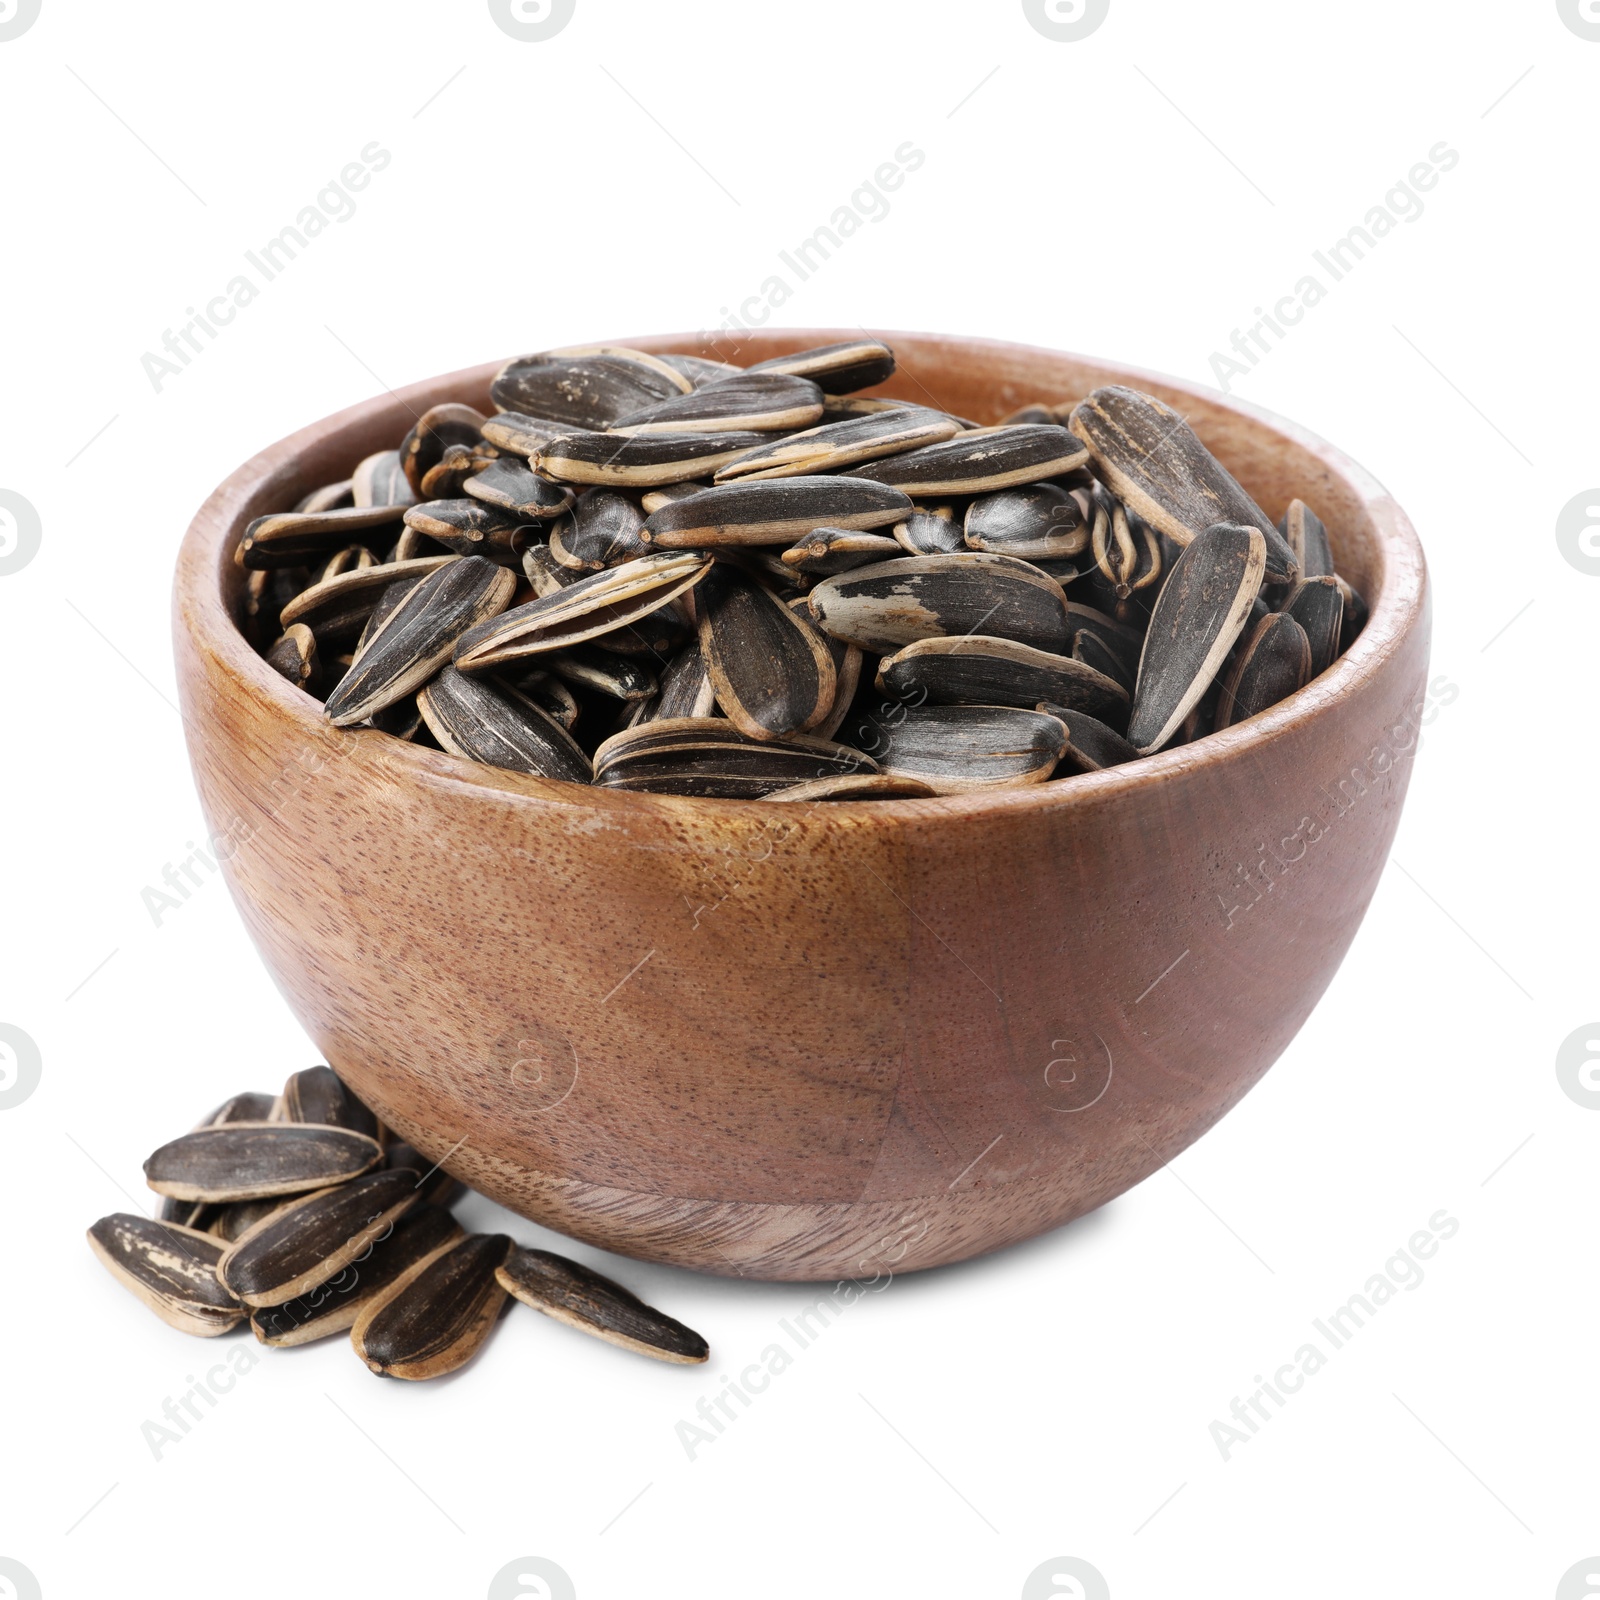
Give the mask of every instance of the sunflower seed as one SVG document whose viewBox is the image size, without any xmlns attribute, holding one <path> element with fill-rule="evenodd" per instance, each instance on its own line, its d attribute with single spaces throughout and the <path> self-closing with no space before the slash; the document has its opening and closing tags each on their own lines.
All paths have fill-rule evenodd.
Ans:
<svg viewBox="0 0 1600 1600">
<path fill-rule="evenodd" d="M 738 730 L 755 739 L 773 739 L 815 728 L 834 706 L 837 677 L 829 645 L 810 618 L 786 606 L 777 596 L 736 567 L 717 562 L 699 586 L 696 599 L 700 647 L 722 708 Z"/>
<path fill-rule="evenodd" d="M 1019 408 L 1001 420 L 1001 426 L 1009 426 L 1035 424 L 1063 424 L 1066 419 L 1056 408 L 1036 403 L 1030 403 Z"/>
<path fill-rule="evenodd" d="M 863 773 L 814 780 L 776 791 L 761 797 L 766 802 L 876 801 L 880 800 L 934 797 L 939 792 L 923 781 L 901 775 Z"/>
<path fill-rule="evenodd" d="M 835 671 L 836 685 L 832 707 L 811 732 L 819 738 L 833 739 L 849 712 L 858 690 L 865 656 L 859 647 L 822 633 L 831 655 Z M 805 596 L 789 599 L 787 605 L 810 621 L 809 603 Z"/>
<path fill-rule="evenodd" d="M 263 1199 L 306 1191 L 359 1176 L 376 1164 L 382 1155 L 376 1138 L 350 1130 L 314 1124 L 242 1122 L 192 1131 L 156 1150 L 143 1164 L 147 1183 L 156 1192 L 182 1199 L 222 1202 Z"/>
<path fill-rule="evenodd" d="M 320 1065 L 294 1073 L 286 1082 L 283 1091 L 284 1120 L 297 1123 L 312 1123 L 349 1129 L 376 1138 L 378 1134 L 378 1118 L 348 1088 L 329 1066 Z"/>
<path fill-rule="evenodd" d="M 447 448 L 453 445 L 470 447 L 482 442 L 482 428 L 487 419 L 473 407 L 456 403 L 446 403 L 432 407 L 419 418 L 403 440 L 398 452 L 402 470 L 411 489 L 418 498 L 424 498 L 423 479 L 442 458 Z"/>
<path fill-rule="evenodd" d="M 876 687 L 886 696 L 919 704 L 1005 706 L 1034 709 L 1040 700 L 1052 700 L 1112 724 L 1126 725 L 1130 694 L 1120 683 L 1067 656 L 1035 649 L 1001 637 L 969 636 L 925 638 L 882 660 Z"/>
<path fill-rule="evenodd" d="M 463 672 L 483 671 L 605 635 L 645 617 L 700 580 L 711 565 L 709 557 L 693 552 L 653 554 L 584 578 L 481 623 L 462 636 L 456 648 L 455 665 Z"/>
<path fill-rule="evenodd" d="M 689 718 L 701 719 L 712 716 L 716 703 L 716 692 L 697 639 L 673 658 L 661 676 L 659 697 L 653 710 L 654 720 Z"/>
<path fill-rule="evenodd" d="M 1339 648 L 1341 652 L 1348 650 L 1365 627 L 1369 614 L 1367 603 L 1359 592 L 1342 578 L 1336 576 L 1343 602 L 1343 616 L 1340 633 Z"/>
<path fill-rule="evenodd" d="M 228 1243 L 234 1242 L 265 1218 L 275 1213 L 291 1200 L 280 1197 L 238 1202 L 212 1207 L 213 1215 L 206 1231 L 216 1238 Z"/>
<path fill-rule="evenodd" d="M 241 1321 L 244 1309 L 218 1281 L 215 1269 L 224 1249 L 216 1239 L 195 1230 L 133 1214 L 119 1213 L 100 1218 L 86 1233 L 91 1248 L 108 1270 L 167 1324 L 184 1332 L 208 1338 L 228 1331 Z"/>
<path fill-rule="evenodd" d="M 295 596 L 283 610 L 279 620 L 286 630 L 299 623 L 311 628 L 324 648 L 347 644 L 361 636 L 376 607 L 394 585 L 415 582 L 459 558 L 447 553 L 358 569 L 315 584 Z"/>
<path fill-rule="evenodd" d="M 747 371 L 785 373 L 809 379 L 828 395 L 844 394 L 882 383 L 895 372 L 895 357 L 891 348 L 879 341 L 868 338 L 822 346 L 754 364 Z"/>
<path fill-rule="evenodd" d="M 1307 635 L 1310 651 L 1310 669 L 1306 681 L 1319 676 L 1330 666 L 1338 654 L 1343 618 L 1344 601 L 1336 579 L 1332 574 L 1302 579 L 1291 591 L 1281 609 L 1284 614 L 1294 617 Z"/>
<path fill-rule="evenodd" d="M 513 1246 L 496 1274 L 500 1286 L 518 1300 L 566 1324 L 619 1346 L 657 1359 L 679 1363 L 697 1363 L 706 1360 L 709 1348 L 704 1338 L 676 1320 L 645 1304 L 626 1289 L 576 1262 L 549 1252 Z"/>
<path fill-rule="evenodd" d="M 439 1376 L 463 1366 L 482 1346 L 509 1301 L 495 1274 L 513 1245 L 508 1235 L 468 1235 L 427 1255 L 364 1306 L 352 1326 L 351 1339 L 355 1351 L 375 1373 L 416 1381 Z"/>
<path fill-rule="evenodd" d="M 293 686 L 315 694 L 318 676 L 317 641 L 311 629 L 303 624 L 292 624 L 265 655 L 266 662 Z"/>
<path fill-rule="evenodd" d="M 1144 637 L 1142 632 L 1118 621 L 1094 608 L 1069 599 L 1068 610 L 1074 645 L 1086 635 L 1093 637 L 1107 655 L 1121 664 L 1125 672 L 1112 674 L 1131 686 L 1137 673 Z"/>
<path fill-rule="evenodd" d="M 417 498 L 405 476 L 398 449 L 370 454 L 357 465 L 351 481 L 353 504 L 358 507 L 409 505 Z"/>
<path fill-rule="evenodd" d="M 447 1211 L 421 1202 L 357 1258 L 320 1286 L 283 1304 L 258 1306 L 250 1315 L 251 1327 L 258 1341 L 274 1347 L 295 1347 L 349 1329 L 365 1306 L 420 1261 L 464 1236 L 464 1232 Z"/>
<path fill-rule="evenodd" d="M 485 421 L 482 428 L 484 440 L 504 452 L 527 458 L 536 455 L 550 440 L 572 431 L 571 423 L 514 412 L 500 412 Z"/>
<path fill-rule="evenodd" d="M 552 521 L 568 510 L 574 501 L 571 488 L 555 484 L 537 474 L 519 457 L 507 457 L 491 461 L 463 481 L 462 488 L 466 495 L 525 521 Z"/>
<path fill-rule="evenodd" d="M 422 475 L 418 488 L 420 498 L 424 501 L 455 499 L 463 496 L 465 481 L 498 460 L 498 450 L 480 439 L 473 447 L 457 444 L 447 445 L 439 460 Z"/>
<path fill-rule="evenodd" d="M 688 481 L 665 485 L 643 492 L 641 499 L 642 510 L 648 515 L 666 505 L 704 491 L 710 484 L 702 482 Z"/>
<path fill-rule="evenodd" d="M 952 507 L 946 505 L 935 509 L 915 507 L 909 516 L 895 525 L 893 535 L 898 544 L 913 555 L 934 555 L 954 553 L 965 548 L 962 520 L 955 517 Z"/>
<path fill-rule="evenodd" d="M 318 584 L 350 571 L 366 570 L 379 563 L 371 550 L 361 545 L 350 545 L 334 553 L 315 575 L 313 582 Z"/>
<path fill-rule="evenodd" d="M 907 402 L 898 399 L 872 398 L 850 395 L 835 395 L 824 392 L 823 424 L 905 409 Z M 974 425 L 958 417 L 952 417 L 963 431 Z"/>
<path fill-rule="evenodd" d="M 580 571 L 596 571 L 652 552 L 639 535 L 646 515 L 630 496 L 611 489 L 588 489 L 577 498 L 570 513 L 559 520 L 551 530 L 549 543 L 552 556 L 561 566 Z"/>
<path fill-rule="evenodd" d="M 642 487 L 658 487 L 708 476 L 761 440 L 765 435 L 748 430 L 699 433 L 621 434 L 601 432 L 569 432 L 556 436 L 535 454 L 538 469 L 556 479 L 582 484 Z"/>
<path fill-rule="evenodd" d="M 523 573 L 537 597 L 544 597 L 575 584 L 584 574 L 578 569 L 567 568 L 557 561 L 547 544 L 533 544 L 524 550 L 522 558 Z"/>
<path fill-rule="evenodd" d="M 917 778 L 941 795 L 1042 782 L 1049 777 L 1069 742 L 1066 727 L 1053 717 L 1032 710 L 983 705 L 897 707 L 871 716 L 872 733 L 866 741 L 883 770 L 890 775 Z"/>
<path fill-rule="evenodd" d="M 358 652 L 384 626 L 406 596 L 427 572 L 422 570 L 417 577 L 391 581 L 381 590 L 358 639 L 356 648 Z M 444 558 L 431 565 L 431 570 L 436 570 L 448 560 L 459 559 L 447 553 Z M 387 563 L 391 576 L 393 571 L 402 567 L 402 562 Z"/>
<path fill-rule="evenodd" d="M 613 344 L 585 344 L 557 348 L 544 353 L 548 358 L 569 359 L 596 357 L 610 357 L 645 368 L 680 392 L 688 393 L 696 386 L 692 378 L 678 365 L 660 356 L 628 346 Z"/>
<path fill-rule="evenodd" d="M 600 744 L 595 754 L 597 785 L 712 798 L 759 798 L 775 790 L 821 777 L 879 771 L 877 762 L 857 750 L 809 735 L 791 735 L 781 740 L 757 740 L 743 734 L 726 718 L 685 718 L 650 722 L 615 735 Z"/>
<path fill-rule="evenodd" d="M 418 1201 L 418 1192 L 413 1175 L 407 1170 L 373 1172 L 351 1182 L 305 1195 L 278 1209 L 236 1240 L 216 1265 L 217 1279 L 238 1299 L 251 1306 L 270 1306 L 294 1299 L 335 1277 Z"/>
<path fill-rule="evenodd" d="M 390 1170 L 408 1170 L 415 1176 L 420 1205 L 447 1206 L 463 1192 L 464 1186 L 437 1163 L 430 1161 L 408 1142 L 395 1140 L 385 1152 L 385 1167 Z"/>
<path fill-rule="evenodd" d="M 516 578 L 509 570 L 477 557 L 464 557 L 441 567 L 407 594 L 382 629 L 370 639 L 325 705 L 326 715 L 338 726 L 350 726 L 420 688 L 450 657 L 461 639 L 506 608 L 516 587 Z"/>
<path fill-rule="evenodd" d="M 374 713 L 368 720 L 372 727 L 393 737 L 407 742 L 418 742 L 419 733 L 426 733 L 414 695 L 408 696 Z"/>
<path fill-rule="evenodd" d="M 405 507 L 396 505 L 271 514 L 255 518 L 247 525 L 239 550 L 243 567 L 257 570 L 305 565 L 310 560 L 322 559 L 350 541 L 351 534 L 401 521 Z"/>
<path fill-rule="evenodd" d="M 1046 701 L 1037 705 L 1034 709 L 1059 719 L 1068 729 L 1069 743 L 1057 771 L 1058 776 L 1104 770 L 1138 758 L 1139 752 L 1114 730 L 1090 715 L 1075 709 Z"/>
<path fill-rule="evenodd" d="M 1298 690 L 1309 680 L 1312 662 L 1311 645 L 1299 623 L 1287 613 L 1273 613 L 1259 620 L 1222 684 L 1215 719 L 1216 732 L 1260 713 Z"/>
<path fill-rule="evenodd" d="M 235 1122 L 267 1120 L 277 1097 L 266 1092 L 242 1092 L 229 1097 L 197 1124 L 197 1128 L 220 1126 Z"/>
<path fill-rule="evenodd" d="M 950 440 L 848 470 L 844 477 L 864 477 L 923 495 L 954 494 L 980 494 L 1041 481 L 1072 470 L 1088 460 L 1088 450 L 1065 429 L 1054 425 L 1028 425 L 963 433 Z"/>
<path fill-rule="evenodd" d="M 1078 501 L 1054 484 L 1038 484 L 980 497 L 969 506 L 964 521 L 964 543 L 968 549 L 1012 555 L 1022 559 L 1067 558 L 1080 554 L 1089 544 L 1090 531 Z"/>
<path fill-rule="evenodd" d="M 860 531 L 886 526 L 900 520 L 910 509 L 910 500 L 899 491 L 876 482 L 855 481 L 835 476 L 799 476 L 784 479 L 719 485 L 653 512 L 644 524 L 643 536 L 648 543 L 665 548 L 701 548 L 726 545 L 785 545 L 821 526 Z"/>
<path fill-rule="evenodd" d="M 1333 576 L 1335 569 L 1326 529 L 1314 512 L 1299 499 L 1293 499 L 1290 503 L 1278 527 L 1289 546 L 1303 578 Z"/>
<path fill-rule="evenodd" d="M 730 431 L 781 432 L 810 427 L 822 416 L 822 391 L 807 379 L 774 373 L 742 373 L 641 409 L 619 418 L 608 431 L 628 435 L 702 433 L 725 433 Z"/>
<path fill-rule="evenodd" d="M 1121 656 L 1112 650 L 1101 636 L 1084 630 L 1075 637 L 1071 650 L 1071 658 L 1117 683 L 1131 695 L 1137 680 L 1137 665 L 1130 669 Z"/>
<path fill-rule="evenodd" d="M 405 526 L 419 530 L 458 555 L 483 557 L 507 568 L 521 569 L 520 546 L 528 541 L 523 535 L 524 521 L 518 514 L 470 497 L 428 501 L 408 508 L 405 513 Z"/>
<path fill-rule="evenodd" d="M 590 761 L 568 731 L 525 695 L 467 676 L 448 665 L 416 697 L 422 717 L 444 750 L 461 757 L 537 776 L 579 783 L 591 782 Z"/>
<path fill-rule="evenodd" d="M 1121 386 L 1098 388 L 1072 412 L 1069 427 L 1089 447 L 1101 477 L 1121 500 L 1159 531 L 1184 546 L 1209 526 L 1226 523 L 1257 528 L 1265 539 L 1268 581 L 1291 581 L 1296 574 L 1289 544 L 1227 469 L 1216 459 L 1183 417 L 1156 398 Z"/>
<path fill-rule="evenodd" d="M 532 662 L 513 666 L 503 673 L 487 675 L 491 686 L 512 691 L 524 695 L 549 717 L 570 732 L 580 713 L 580 707 L 570 688 L 549 669 L 547 657 L 535 657 Z"/>
<path fill-rule="evenodd" d="M 355 505 L 353 480 L 349 479 L 319 487 L 306 495 L 295 505 L 295 512 L 310 513 L 344 508 Z"/>
<path fill-rule="evenodd" d="M 737 374 L 744 370 L 732 364 L 688 355 L 664 354 L 658 359 L 697 388 Z"/>
<path fill-rule="evenodd" d="M 948 440 L 962 430 L 956 420 L 931 409 L 910 405 L 816 426 L 744 452 L 717 472 L 717 482 L 831 473 L 854 465 Z"/>
<path fill-rule="evenodd" d="M 647 699 L 658 691 L 656 675 L 635 658 L 616 653 L 598 645 L 583 644 L 546 657 L 550 671 L 570 683 L 617 700 L 629 702 Z"/>
<path fill-rule="evenodd" d="M 816 528 L 804 536 L 798 543 L 782 553 L 780 561 L 797 572 L 818 575 L 833 575 L 875 562 L 900 557 L 900 546 L 892 539 L 881 535 L 833 528 Z"/>
<path fill-rule="evenodd" d="M 491 399 L 500 410 L 563 422 L 573 428 L 603 430 L 625 415 L 682 393 L 682 376 L 651 358 L 634 355 L 532 356 L 515 359 L 502 368 L 491 384 Z"/>
<path fill-rule="evenodd" d="M 1065 652 L 1071 636 L 1067 602 L 1059 584 L 1027 563 L 1005 556 L 977 553 L 960 553 L 930 557 L 900 557 L 828 579 L 809 594 L 812 616 L 826 632 L 871 651 L 888 655 L 920 639 L 983 631 L 1043 650 Z"/>
<path fill-rule="evenodd" d="M 1217 673 L 1245 623 L 1261 585 L 1265 559 L 1265 540 L 1257 528 L 1221 523 L 1204 529 L 1184 548 L 1156 602 L 1143 648 L 1127 738 L 1144 755 L 1166 744 Z"/>
</svg>

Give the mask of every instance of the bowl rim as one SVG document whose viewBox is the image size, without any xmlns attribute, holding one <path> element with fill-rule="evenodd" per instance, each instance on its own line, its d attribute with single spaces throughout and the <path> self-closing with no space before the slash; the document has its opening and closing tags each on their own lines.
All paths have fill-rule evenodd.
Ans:
<svg viewBox="0 0 1600 1600">
<path fill-rule="evenodd" d="M 1320 677 L 1266 711 L 1197 741 L 1101 771 L 1018 787 L 912 799 L 820 802 L 794 809 L 860 825 L 870 817 L 884 824 L 990 817 L 1110 801 L 1135 788 L 1174 782 L 1301 732 L 1332 705 L 1374 685 L 1425 614 L 1428 602 L 1426 561 L 1413 523 L 1380 481 L 1352 458 L 1302 425 L 1215 389 L 1121 362 L 1012 341 L 904 330 L 765 328 L 741 342 L 785 343 L 796 349 L 863 336 L 957 346 L 977 356 L 1044 355 L 1100 370 L 1112 381 L 1154 388 L 1248 420 L 1310 455 L 1354 492 L 1371 525 L 1378 579 L 1362 634 Z M 224 479 L 195 513 L 179 550 L 174 581 L 174 626 L 276 718 L 296 726 L 312 741 L 351 737 L 361 742 L 361 753 L 403 780 L 502 796 L 507 803 L 594 809 L 618 813 L 776 821 L 792 811 L 769 800 L 715 799 L 618 790 L 547 779 L 471 762 L 366 729 L 338 729 L 324 719 L 318 702 L 290 685 L 254 651 L 230 611 L 224 588 L 235 536 L 251 497 L 290 463 L 339 429 L 358 426 L 379 409 L 424 399 L 437 404 L 439 390 L 481 388 L 504 363 L 504 358 L 431 378 L 360 401 L 309 424 L 256 453 Z M 601 341 L 659 352 L 704 353 L 718 343 L 704 334 L 680 333 Z"/>
</svg>

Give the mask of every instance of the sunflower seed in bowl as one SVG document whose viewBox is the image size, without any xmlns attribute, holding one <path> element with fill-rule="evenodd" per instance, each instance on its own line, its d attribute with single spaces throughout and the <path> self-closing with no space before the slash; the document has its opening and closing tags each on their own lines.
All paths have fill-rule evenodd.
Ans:
<svg viewBox="0 0 1600 1600">
<path fill-rule="evenodd" d="M 706 798 L 881 800 L 1073 780 L 1245 723 L 1331 668 L 1365 623 L 1365 600 L 1337 568 L 1328 528 L 1302 499 L 1267 513 L 1170 404 L 1126 385 L 1041 397 L 987 423 L 941 411 L 918 380 L 897 398 L 859 392 L 896 379 L 893 349 L 867 336 L 739 367 L 690 353 L 659 355 L 608 343 L 546 351 L 507 362 L 490 386 L 491 411 L 454 401 L 432 406 L 404 436 L 248 525 L 237 555 L 248 576 L 242 626 L 290 691 L 322 699 L 328 718 L 548 781 Z"/>
</svg>

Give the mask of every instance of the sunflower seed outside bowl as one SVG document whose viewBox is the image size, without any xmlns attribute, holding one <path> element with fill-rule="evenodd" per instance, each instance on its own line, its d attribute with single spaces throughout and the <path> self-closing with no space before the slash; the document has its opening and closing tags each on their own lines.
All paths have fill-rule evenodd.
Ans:
<svg viewBox="0 0 1600 1600">
<path fill-rule="evenodd" d="M 499 1284 L 511 1296 L 559 1321 L 618 1346 L 662 1361 L 689 1364 L 704 1362 L 710 1350 L 704 1338 L 690 1328 L 650 1306 L 616 1284 L 576 1262 L 550 1252 L 513 1246 L 495 1273 Z"/>
<path fill-rule="evenodd" d="M 254 1307 L 250 1314 L 251 1329 L 260 1343 L 281 1348 L 300 1346 L 350 1329 L 362 1309 L 420 1261 L 464 1236 L 464 1231 L 447 1210 L 421 1202 L 355 1258 L 315 1288 L 286 1302 Z"/>
<path fill-rule="evenodd" d="M 335 1072 L 327 1065 L 318 1065 L 295 1073 L 286 1081 L 283 1092 L 284 1116 L 287 1121 L 347 1128 L 377 1139 L 379 1131 L 377 1117 L 347 1087 Z"/>
<path fill-rule="evenodd" d="M 385 1168 L 391 1170 L 409 1170 L 414 1177 L 420 1205 L 441 1207 L 449 1205 L 462 1191 L 463 1185 L 438 1163 L 429 1160 L 418 1150 L 406 1141 L 394 1140 L 385 1151 Z"/>
<path fill-rule="evenodd" d="M 195 1230 L 133 1214 L 119 1213 L 100 1218 L 87 1232 L 92 1251 L 119 1282 L 171 1327 L 206 1338 L 227 1332 L 243 1319 L 243 1306 L 217 1281 L 216 1268 L 224 1250 L 218 1240 Z"/>
<path fill-rule="evenodd" d="M 216 1267 L 218 1279 L 237 1299 L 250 1306 L 274 1305 L 300 1296 L 326 1282 L 348 1265 L 418 1201 L 418 1189 L 409 1170 L 371 1172 L 353 1181 L 298 1198 L 269 1215 L 233 1243 Z"/>
<path fill-rule="evenodd" d="M 146 1181 L 155 1192 L 181 1199 L 223 1202 L 263 1199 L 305 1191 L 358 1177 L 381 1160 L 377 1139 L 351 1130 L 312 1124 L 264 1123 L 233 1123 L 191 1132 L 159 1148 L 145 1162 Z"/>
<path fill-rule="evenodd" d="M 353 1348 L 370 1369 L 384 1376 L 413 1380 L 437 1377 L 462 1367 L 482 1347 L 509 1301 L 496 1275 L 513 1244 L 508 1235 L 468 1235 L 422 1258 L 363 1307 L 350 1330 Z"/>
</svg>

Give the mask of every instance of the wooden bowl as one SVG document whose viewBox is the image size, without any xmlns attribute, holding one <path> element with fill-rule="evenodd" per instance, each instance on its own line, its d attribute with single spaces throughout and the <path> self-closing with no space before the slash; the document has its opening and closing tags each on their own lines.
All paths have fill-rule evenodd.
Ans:
<svg viewBox="0 0 1600 1600">
<path fill-rule="evenodd" d="M 962 338 L 889 333 L 901 367 L 882 391 L 991 423 L 1029 400 L 1066 401 L 1113 381 L 1150 390 L 1181 410 L 1273 519 L 1298 495 L 1327 522 L 1340 569 L 1368 598 L 1372 616 L 1353 648 L 1316 682 L 1259 717 L 1194 744 L 1101 774 L 989 795 L 806 807 L 614 793 L 480 767 L 370 731 L 339 732 L 253 653 L 235 625 L 241 578 L 231 558 L 245 524 L 399 441 L 417 412 L 447 398 L 487 408 L 488 364 L 353 406 L 272 446 L 232 474 L 199 510 L 179 556 L 174 604 L 178 676 L 196 781 L 223 869 L 247 926 L 292 1008 L 332 1064 L 395 1130 L 474 1187 L 529 1218 L 613 1251 L 725 1274 L 817 1281 L 948 1263 L 1028 1238 L 1099 1206 L 1172 1159 L 1227 1111 L 1286 1047 L 1330 981 L 1369 903 L 1397 825 L 1422 708 L 1430 639 L 1424 560 L 1409 520 L 1372 477 L 1332 447 L 1282 420 L 1168 378 L 1041 349 Z M 629 342 L 749 363 L 861 330 L 753 332 L 734 348 L 682 335 Z"/>
</svg>

